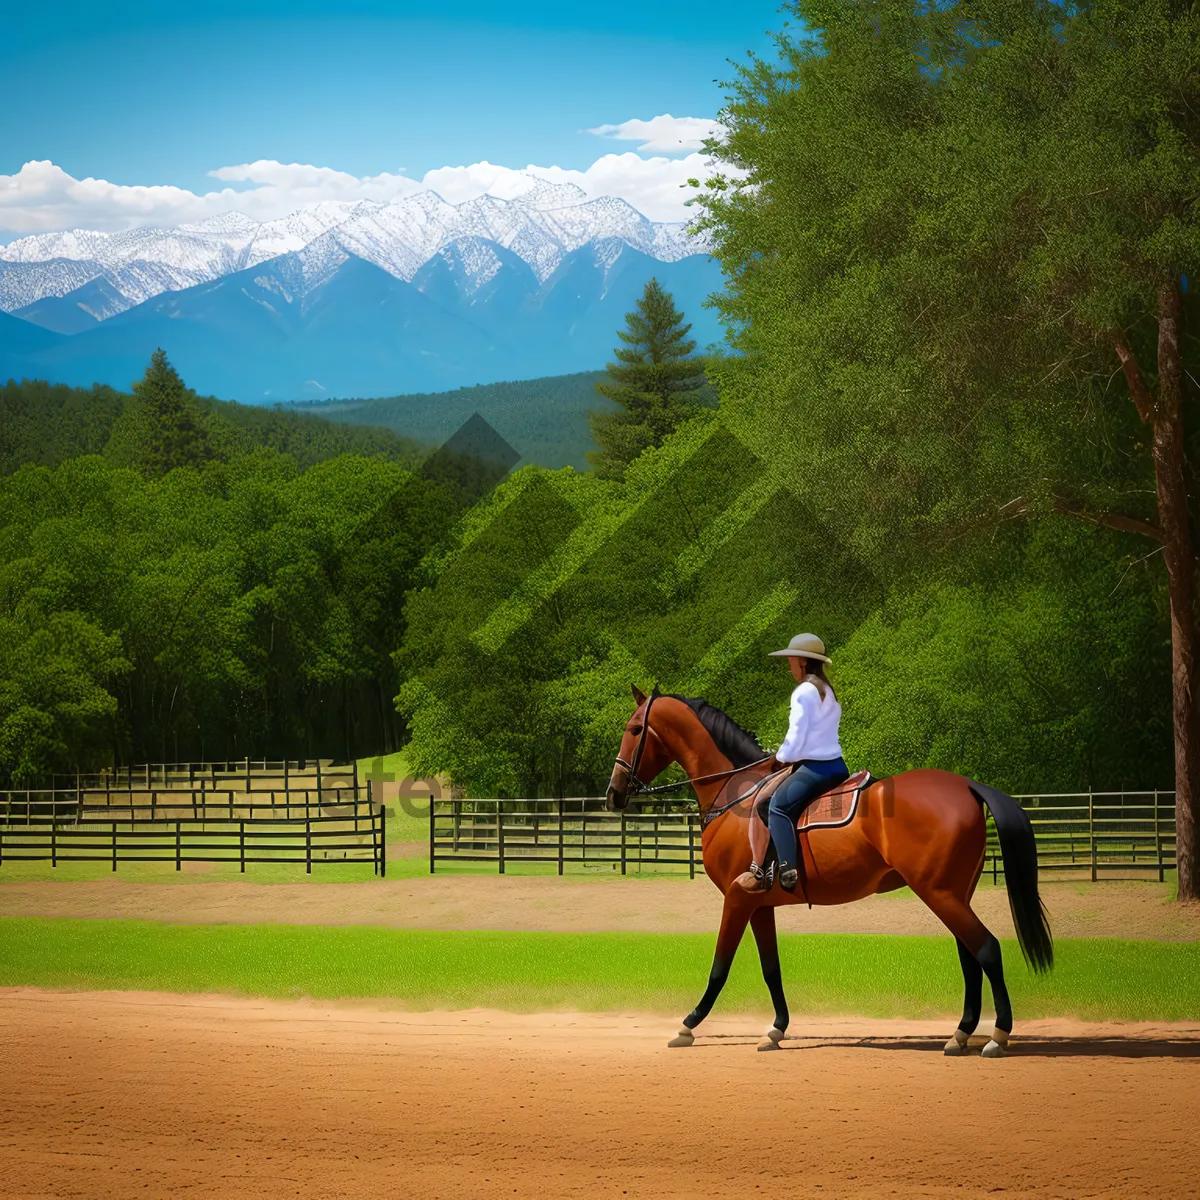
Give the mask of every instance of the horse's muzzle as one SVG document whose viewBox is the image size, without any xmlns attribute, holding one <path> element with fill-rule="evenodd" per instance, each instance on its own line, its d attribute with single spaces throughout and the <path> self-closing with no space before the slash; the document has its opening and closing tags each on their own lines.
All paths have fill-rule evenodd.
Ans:
<svg viewBox="0 0 1200 1200">
<path fill-rule="evenodd" d="M 606 806 L 609 811 L 620 811 L 626 809 L 629 802 L 627 794 L 610 784 L 606 794 Z"/>
</svg>

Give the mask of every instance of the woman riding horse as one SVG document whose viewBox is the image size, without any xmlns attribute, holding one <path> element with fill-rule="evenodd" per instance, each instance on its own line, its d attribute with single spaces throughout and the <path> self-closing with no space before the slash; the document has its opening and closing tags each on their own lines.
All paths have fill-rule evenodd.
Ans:
<svg viewBox="0 0 1200 1200">
<path fill-rule="evenodd" d="M 708 986 L 669 1045 L 688 1046 L 723 988 L 736 950 L 748 926 L 753 932 L 776 1017 L 760 1049 L 776 1049 L 790 1023 L 776 939 L 775 907 L 805 902 L 815 905 L 843 904 L 908 885 L 953 934 L 964 981 L 963 1017 L 944 1049 L 947 1054 L 964 1055 L 981 1017 L 983 978 L 989 978 L 996 1009 L 995 1026 L 982 1054 L 988 1058 L 1004 1055 L 1014 1022 L 1005 981 L 1000 943 L 970 906 L 987 854 L 987 815 L 994 820 L 1014 927 L 1021 950 L 1035 971 L 1050 970 L 1054 960 L 1052 936 L 1038 890 L 1037 846 L 1030 819 L 1014 799 L 993 787 L 946 771 L 916 768 L 869 784 L 865 777 L 844 818 L 811 823 L 804 834 L 805 895 L 778 888 L 749 892 L 735 883 L 751 858 L 741 820 L 761 825 L 753 809 L 770 757 L 751 734 L 704 699 L 653 692 L 649 697 L 633 686 L 636 709 L 627 722 L 606 794 L 609 810 L 624 810 L 633 797 L 657 793 L 649 783 L 673 762 L 681 765 L 700 805 L 704 872 L 725 897 Z M 823 648 L 794 641 L 789 659 L 821 664 Z M 808 742 L 807 734 L 799 752 L 813 757 L 830 753 L 830 742 Z M 778 834 L 781 857 L 792 852 L 793 831 Z M 821 691 L 811 679 L 797 690 Z M 833 708 L 825 708 L 823 721 L 830 722 Z"/>
<path fill-rule="evenodd" d="M 769 843 L 773 840 L 778 857 L 780 886 L 792 892 L 798 883 L 796 819 L 808 803 L 822 792 L 849 778 L 839 741 L 840 705 L 823 669 L 831 661 L 820 638 L 806 633 L 793 637 L 785 649 L 770 652 L 770 656 L 786 657 L 797 685 L 791 693 L 789 726 L 786 738 L 767 764 L 768 771 L 778 770 L 779 765 L 795 764 L 789 777 L 777 787 L 769 802 L 768 829 L 757 818 L 748 822 L 752 860 L 749 870 L 738 877 L 737 884 L 749 893 L 769 890 L 771 882 L 764 868 Z"/>
</svg>

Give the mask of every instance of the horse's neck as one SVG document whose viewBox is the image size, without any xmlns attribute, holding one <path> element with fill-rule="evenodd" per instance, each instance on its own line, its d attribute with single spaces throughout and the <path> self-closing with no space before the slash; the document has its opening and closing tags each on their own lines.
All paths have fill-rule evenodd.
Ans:
<svg viewBox="0 0 1200 1200">
<path fill-rule="evenodd" d="M 708 731 L 689 709 L 681 721 L 671 722 L 673 738 L 668 748 L 690 779 L 702 779 L 707 776 L 734 772 L 734 765 L 719 749 Z M 706 811 L 716 802 L 727 782 L 727 776 L 694 786 L 702 813 Z"/>
</svg>

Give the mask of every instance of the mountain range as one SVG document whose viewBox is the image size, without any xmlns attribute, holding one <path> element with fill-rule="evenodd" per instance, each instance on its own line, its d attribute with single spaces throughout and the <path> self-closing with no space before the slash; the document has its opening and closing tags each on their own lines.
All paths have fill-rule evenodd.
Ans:
<svg viewBox="0 0 1200 1200">
<path fill-rule="evenodd" d="M 527 176 L 528 188 L 514 197 L 483 195 L 455 206 L 429 190 L 389 203 L 327 203 L 263 224 L 233 212 L 174 229 L 139 229 L 112 234 L 81 230 L 24 237 L 0 249 L 0 324 L 0 377 L 39 377 L 80 386 L 100 381 L 123 388 L 140 375 L 152 351 L 160 345 L 196 391 L 253 402 L 427 391 L 598 368 L 611 355 L 623 320 L 652 274 L 674 295 L 701 347 L 720 340 L 721 330 L 702 300 L 721 285 L 720 272 L 704 245 L 680 223 L 653 222 L 618 197 L 590 199 L 580 189 Z"/>
</svg>

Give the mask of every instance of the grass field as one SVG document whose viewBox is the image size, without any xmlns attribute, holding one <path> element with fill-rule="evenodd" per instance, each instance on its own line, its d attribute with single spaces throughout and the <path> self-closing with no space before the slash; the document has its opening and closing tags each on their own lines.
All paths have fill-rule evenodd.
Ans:
<svg viewBox="0 0 1200 1200">
<path fill-rule="evenodd" d="M 0 986 L 229 992 L 272 997 L 377 998 L 411 1009 L 493 1007 L 516 1011 L 574 1010 L 591 1011 L 637 1010 L 685 1013 L 699 997 L 710 965 L 713 941 L 710 935 L 458 932 L 258 925 L 186 926 L 136 921 L 0 918 Z M 816 934 L 781 937 L 781 954 L 793 1012 L 917 1017 L 958 1012 L 962 977 L 946 938 Z M 1052 975 L 1036 977 L 1024 968 L 1016 944 L 1004 943 L 1009 983 L 1018 1017 L 1075 1017 L 1084 1019 L 1177 1020 L 1196 1017 L 1200 1004 L 1200 943 L 1164 943 L 1094 939 L 1057 942 L 1058 966 Z M 769 1011 L 752 944 L 744 945 L 720 1004 L 725 1011 Z"/>
</svg>

